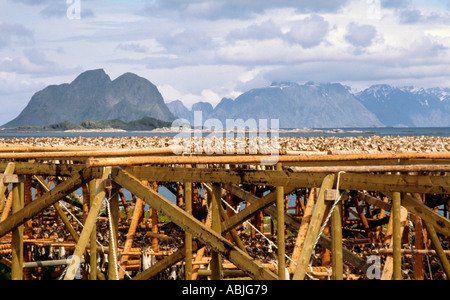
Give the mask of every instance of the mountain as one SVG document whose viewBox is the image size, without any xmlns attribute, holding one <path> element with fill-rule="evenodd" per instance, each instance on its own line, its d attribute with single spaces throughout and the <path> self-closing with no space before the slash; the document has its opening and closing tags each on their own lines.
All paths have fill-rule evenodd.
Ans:
<svg viewBox="0 0 450 300">
<path fill-rule="evenodd" d="M 251 119 L 257 120 L 266 119 L 269 127 L 272 119 L 280 119 L 279 128 L 324 128 L 347 127 L 361 127 L 382 126 L 384 125 L 341 84 L 315 84 L 310 82 L 304 85 L 288 82 L 279 82 L 267 87 L 254 89 L 244 93 L 234 100 L 225 98 L 213 109 L 203 103 L 194 104 L 187 119 L 191 121 L 195 108 L 202 111 L 203 122 L 212 118 L 219 119 L 225 127 L 226 119 L 241 119 L 245 121 Z"/>
<path fill-rule="evenodd" d="M 389 85 L 383 84 L 381 85 L 374 85 L 355 95 L 364 106 L 376 115 L 381 122 L 387 126 L 422 127 L 450 127 L 450 89 L 435 88 L 429 89 L 406 87 L 393 87 Z"/>
<path fill-rule="evenodd" d="M 156 86 L 149 81 L 132 73 L 126 73 L 112 81 L 103 69 L 87 71 L 81 74 L 71 84 L 52 85 L 36 93 L 22 112 L 13 120 L 2 126 L 7 128 L 23 126 L 44 126 L 61 123 L 67 121 L 78 124 L 86 120 L 99 121 L 118 119 L 124 122 L 129 122 L 149 117 L 165 121 L 171 121 L 175 119 L 173 114 L 169 110 Z"/>
</svg>

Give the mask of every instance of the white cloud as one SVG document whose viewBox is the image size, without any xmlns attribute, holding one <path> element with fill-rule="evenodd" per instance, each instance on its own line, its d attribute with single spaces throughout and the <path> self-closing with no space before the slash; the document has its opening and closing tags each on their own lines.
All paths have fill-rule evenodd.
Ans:
<svg viewBox="0 0 450 300">
<path fill-rule="evenodd" d="M 347 34 L 345 35 L 345 39 L 354 46 L 358 48 L 360 47 L 364 48 L 370 46 L 377 34 L 377 31 L 375 27 L 370 25 L 359 25 L 353 22 L 348 25 L 347 30 Z"/>
<path fill-rule="evenodd" d="M 311 16 L 296 22 L 292 27 L 290 31 L 286 34 L 287 40 L 293 43 L 297 43 L 301 45 L 305 48 L 311 48 L 319 45 L 323 40 L 327 34 L 329 30 L 329 23 L 321 16 L 315 15 Z"/>
</svg>

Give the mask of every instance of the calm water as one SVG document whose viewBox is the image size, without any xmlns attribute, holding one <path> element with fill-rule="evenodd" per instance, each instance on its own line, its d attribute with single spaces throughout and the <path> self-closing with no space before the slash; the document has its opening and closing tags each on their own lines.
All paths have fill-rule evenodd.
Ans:
<svg viewBox="0 0 450 300">
<path fill-rule="evenodd" d="M 386 128 L 355 128 L 333 129 L 296 129 L 280 130 L 279 137 L 317 137 L 321 136 L 326 137 L 354 137 L 361 136 L 365 137 L 374 135 L 381 136 L 431 136 L 450 137 L 450 127 L 428 128 L 396 128 L 388 127 Z M 6 139 L 21 138 L 62 137 L 135 137 L 142 136 L 146 137 L 151 136 L 175 136 L 176 133 L 166 132 L 144 131 L 109 132 L 76 132 L 54 131 L 26 131 L 0 130 L 0 138 Z M 210 133 L 204 133 L 205 136 Z"/>
</svg>

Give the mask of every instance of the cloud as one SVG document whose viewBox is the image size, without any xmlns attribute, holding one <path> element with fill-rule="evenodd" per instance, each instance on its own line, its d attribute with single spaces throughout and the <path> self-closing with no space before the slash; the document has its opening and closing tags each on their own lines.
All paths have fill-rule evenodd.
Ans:
<svg viewBox="0 0 450 300">
<path fill-rule="evenodd" d="M 72 69 L 61 66 L 56 63 L 56 62 L 49 59 L 44 51 L 34 48 L 27 48 L 23 50 L 23 55 L 14 57 L 15 58 L 7 57 L 3 58 L 3 60 L 0 60 L 0 69 L 4 72 L 20 74 L 26 74 L 36 76 L 51 76 L 64 74 L 71 73 L 75 71 L 80 71 L 79 68 Z"/>
<path fill-rule="evenodd" d="M 327 34 L 329 30 L 329 24 L 323 17 L 316 15 L 311 16 L 296 22 L 288 33 L 286 33 L 286 38 L 289 42 L 294 43 L 298 43 L 304 48 L 311 48 L 319 45 L 323 40 Z"/>
<path fill-rule="evenodd" d="M 117 49 L 139 53 L 147 53 L 149 50 L 149 48 L 145 46 L 138 43 L 120 43 L 117 47 Z"/>
<path fill-rule="evenodd" d="M 188 55 L 192 56 L 193 53 L 208 51 L 212 50 L 213 46 L 213 42 L 211 38 L 207 33 L 199 31 L 192 29 L 184 29 L 180 31 L 170 34 L 166 34 L 156 38 L 157 42 L 161 44 L 165 48 L 168 53 L 183 56 Z M 204 60 L 206 57 L 198 57 L 199 61 Z"/>
<path fill-rule="evenodd" d="M 411 0 L 381 0 L 381 6 L 385 8 L 404 8 L 410 6 L 411 2 Z"/>
<path fill-rule="evenodd" d="M 353 22 L 347 26 L 347 32 L 345 36 L 345 40 L 354 46 L 358 48 L 365 48 L 372 45 L 372 43 L 377 34 L 377 30 L 374 26 L 370 25 L 359 25 Z"/>
<path fill-rule="evenodd" d="M 419 9 L 411 8 L 402 11 L 399 16 L 400 22 L 402 24 L 411 24 L 419 22 L 422 18 L 422 14 L 420 10 Z"/>
<path fill-rule="evenodd" d="M 0 23 L 0 49 L 8 46 L 12 43 L 17 43 L 26 45 L 31 43 L 34 39 L 34 35 L 32 31 L 28 29 L 24 26 L 19 24 Z"/>
<path fill-rule="evenodd" d="M 174 0 L 153 0 L 144 7 L 143 12 L 150 15 L 160 15 L 161 12 L 170 13 L 175 13 L 184 18 L 188 18 L 221 19 L 239 19 L 248 18 L 257 14 L 261 14 L 270 9 L 289 8 L 295 8 L 298 12 L 305 13 L 312 13 L 333 12 L 337 11 L 350 1 L 348 0 L 280 0 L 276 1 L 270 0 L 197 0 L 190 1 Z"/>
<path fill-rule="evenodd" d="M 245 40 L 253 39 L 258 40 L 263 40 L 268 39 L 279 38 L 283 36 L 281 29 L 275 24 L 273 20 L 270 19 L 260 24 L 253 23 L 253 24 L 245 28 L 237 29 L 233 30 L 228 34 L 227 39 L 228 41 Z"/>
</svg>

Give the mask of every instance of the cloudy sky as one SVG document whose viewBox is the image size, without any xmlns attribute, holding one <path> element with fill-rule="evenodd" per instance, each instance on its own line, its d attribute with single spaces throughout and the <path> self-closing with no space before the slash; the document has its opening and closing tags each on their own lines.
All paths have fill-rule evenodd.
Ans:
<svg viewBox="0 0 450 300">
<path fill-rule="evenodd" d="M 215 105 L 224 97 L 235 98 L 249 89 L 267 86 L 273 81 L 314 82 L 340 82 L 359 90 L 377 83 L 388 83 L 395 86 L 450 87 L 450 0 L 188 0 L 0 0 L 0 125 L 16 117 L 26 105 L 33 94 L 48 85 L 70 82 L 83 71 L 102 68 L 114 79 L 126 72 L 134 72 L 156 84 L 167 102 L 180 98 L 188 108 L 196 101 L 208 101 Z"/>
</svg>

